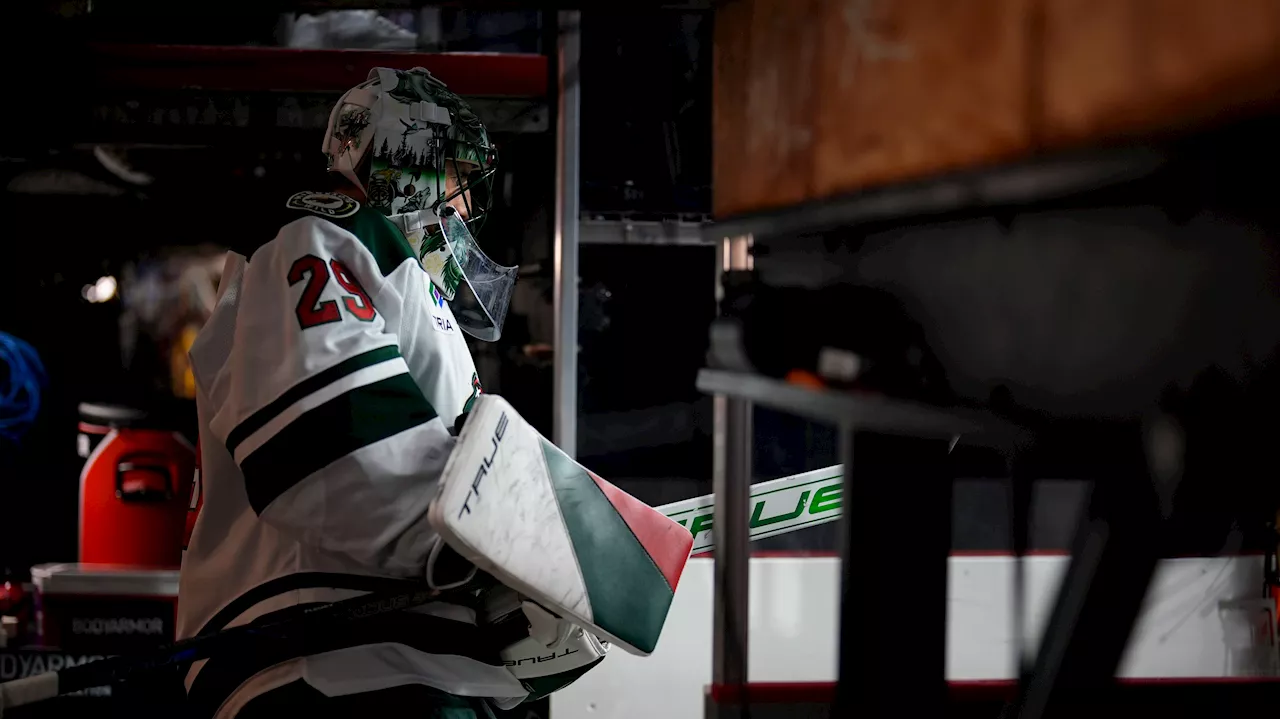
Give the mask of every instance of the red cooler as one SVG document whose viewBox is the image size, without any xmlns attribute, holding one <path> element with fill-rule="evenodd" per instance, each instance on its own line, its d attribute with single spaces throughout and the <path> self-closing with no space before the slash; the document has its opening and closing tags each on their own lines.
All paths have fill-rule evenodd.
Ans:
<svg viewBox="0 0 1280 719">
<path fill-rule="evenodd" d="M 195 449 L 187 439 L 142 410 L 114 405 L 80 404 L 78 451 L 87 458 L 80 477 L 79 559 L 81 563 L 164 569 L 180 566 L 183 536 L 195 460 Z"/>
<path fill-rule="evenodd" d="M 174 641 L 179 571 L 79 564 L 45 564 L 32 567 L 32 577 L 35 584 L 39 634 L 43 646 L 67 651 L 109 655 L 143 651 Z"/>
</svg>

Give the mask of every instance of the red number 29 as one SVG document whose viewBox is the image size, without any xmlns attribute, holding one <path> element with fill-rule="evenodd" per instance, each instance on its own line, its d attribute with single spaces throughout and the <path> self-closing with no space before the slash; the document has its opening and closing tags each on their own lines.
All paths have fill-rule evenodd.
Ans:
<svg viewBox="0 0 1280 719">
<path fill-rule="evenodd" d="M 377 316 L 372 302 L 365 291 L 351 275 L 345 266 L 338 259 L 333 259 L 330 263 L 334 277 L 340 286 L 352 295 L 343 297 L 343 302 L 348 312 L 358 320 L 366 322 L 372 321 Z"/>
<path fill-rule="evenodd" d="M 376 311 L 368 295 L 343 264 L 334 258 L 327 265 L 322 258 L 312 255 L 304 255 L 291 266 L 288 276 L 290 286 L 307 281 L 296 309 L 296 313 L 300 326 L 304 330 L 315 326 L 339 321 L 343 318 L 336 302 L 332 300 L 318 301 L 330 277 L 330 267 L 333 276 L 341 287 L 352 295 L 342 296 L 343 304 L 349 313 L 359 321 L 370 322 L 376 317 Z"/>
</svg>

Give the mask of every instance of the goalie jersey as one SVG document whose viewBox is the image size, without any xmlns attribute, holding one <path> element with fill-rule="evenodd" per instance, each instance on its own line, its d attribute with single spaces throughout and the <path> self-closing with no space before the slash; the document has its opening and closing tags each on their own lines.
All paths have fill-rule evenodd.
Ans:
<svg viewBox="0 0 1280 719">
<path fill-rule="evenodd" d="M 184 638 L 257 621 L 275 620 L 301 608 L 421 581 L 433 532 L 427 521 L 427 509 L 454 441 L 448 430 L 481 390 L 466 343 L 446 302 L 433 286 L 398 228 L 383 216 L 340 194 L 299 193 L 288 200 L 279 233 L 262 245 L 229 252 L 215 310 L 191 348 L 200 429 L 200 458 L 180 579 L 178 637 Z M 253 696 L 300 679 L 332 697 L 420 682 L 451 694 L 497 698 L 502 706 L 520 700 L 526 691 L 478 636 L 472 608 L 438 602 L 308 638 L 305 656 L 263 653 L 241 657 L 217 657 L 194 664 L 187 676 L 188 698 L 198 715 L 231 717 Z"/>
</svg>

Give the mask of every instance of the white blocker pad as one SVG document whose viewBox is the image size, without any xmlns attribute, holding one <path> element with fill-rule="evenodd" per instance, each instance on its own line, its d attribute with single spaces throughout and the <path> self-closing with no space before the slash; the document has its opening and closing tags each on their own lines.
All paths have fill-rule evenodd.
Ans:
<svg viewBox="0 0 1280 719">
<path fill-rule="evenodd" d="M 694 540 L 689 530 L 592 473 L 545 439 L 499 395 L 480 395 L 443 472 L 439 494 L 431 505 L 428 519 L 446 542 L 478 567 L 548 609 L 634 654 L 646 656 L 654 650 Z"/>
</svg>

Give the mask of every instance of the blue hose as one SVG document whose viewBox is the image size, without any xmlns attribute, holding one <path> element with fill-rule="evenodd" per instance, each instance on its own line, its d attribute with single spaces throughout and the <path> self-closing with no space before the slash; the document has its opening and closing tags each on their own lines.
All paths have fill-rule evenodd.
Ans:
<svg viewBox="0 0 1280 719">
<path fill-rule="evenodd" d="M 36 350 L 27 342 L 4 332 L 0 332 L 0 436 L 17 444 L 34 423 L 39 411 L 42 391 L 47 384 L 47 374 Z"/>
</svg>

